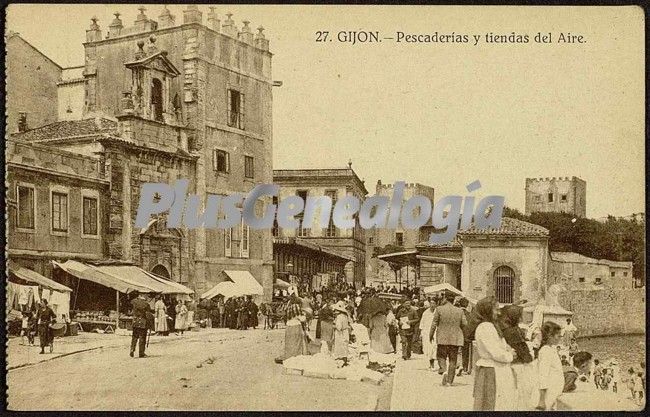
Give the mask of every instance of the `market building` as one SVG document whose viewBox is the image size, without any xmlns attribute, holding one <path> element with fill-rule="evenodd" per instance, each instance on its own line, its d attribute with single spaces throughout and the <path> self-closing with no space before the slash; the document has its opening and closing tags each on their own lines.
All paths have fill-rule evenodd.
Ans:
<svg viewBox="0 0 650 417">
<path fill-rule="evenodd" d="M 381 260 L 403 266 L 409 265 L 413 267 L 416 273 L 414 285 L 420 287 L 448 282 L 468 296 L 477 300 L 493 294 L 500 303 L 511 303 L 523 300 L 535 300 L 544 295 L 547 283 L 548 253 L 548 230 L 540 226 L 515 219 L 504 217 L 498 229 L 479 230 L 473 227 L 459 232 L 456 239 L 442 245 L 430 245 L 426 240 L 413 250 L 391 254 L 379 255 Z M 427 228 L 422 228 L 422 235 L 428 236 Z"/>
<path fill-rule="evenodd" d="M 8 304 L 17 309 L 24 308 L 31 309 L 36 301 L 42 298 L 48 299 L 58 317 L 69 316 L 69 296 L 71 288 L 51 280 L 54 260 L 73 259 L 85 262 L 103 259 L 107 250 L 104 232 L 108 225 L 106 221 L 109 182 L 104 178 L 101 165 L 97 159 L 45 146 L 8 138 L 6 142 L 6 180 L 8 280 Z M 20 293 L 29 291 L 33 295 L 20 299 Z"/>
<path fill-rule="evenodd" d="M 285 169 L 273 171 L 273 183 L 280 186 L 279 200 L 294 195 L 299 195 L 305 202 L 308 197 L 328 196 L 334 205 L 338 200 L 347 195 L 351 195 L 363 201 L 368 193 L 363 182 L 354 171 L 349 163 L 347 168 L 321 169 Z M 277 227 L 273 229 L 273 236 L 277 238 L 290 238 L 294 237 L 322 247 L 353 260 L 347 263 L 345 267 L 346 280 L 358 287 L 364 286 L 366 282 L 365 268 L 366 256 L 366 237 L 365 232 L 356 220 L 354 229 L 340 229 L 335 226 L 331 216 L 328 225 L 320 224 L 318 217 L 314 219 L 313 227 L 307 228 L 300 227 L 296 229 L 281 229 Z"/>
<path fill-rule="evenodd" d="M 20 133 L 19 139 L 78 153 L 94 159 L 102 168 L 104 177 L 110 184 L 102 239 L 106 249 L 104 255 L 109 259 L 133 262 L 147 271 L 190 287 L 199 293 L 213 287 L 221 278 L 224 270 L 246 271 L 264 287 L 264 297 L 271 297 L 273 276 L 272 238 L 269 230 L 250 230 L 244 223 L 229 230 L 187 230 L 166 228 L 164 215 L 156 216 L 144 230 L 133 227 L 142 184 L 149 182 L 173 183 L 178 179 L 189 179 L 189 193 L 199 195 L 245 193 L 260 183 L 270 183 L 272 179 L 271 53 L 261 26 L 254 35 L 246 20 L 238 30 L 231 14 L 221 23 L 212 7 L 204 24 L 203 13 L 192 4 L 185 9 L 179 21 L 165 7 L 156 22 L 147 16 L 143 7 L 132 26 L 124 25 L 118 12 L 104 34 L 96 17 L 86 32 L 82 120 L 64 120 Z M 68 78 L 58 86 L 69 90 L 60 102 L 74 114 L 78 104 L 78 74 L 71 70 Z"/>
<path fill-rule="evenodd" d="M 346 263 L 354 262 L 355 258 L 339 253 L 306 239 L 293 237 L 275 237 L 273 246 L 274 256 L 275 283 L 280 280 L 306 290 L 317 290 L 346 277 L 345 272 Z"/>
</svg>

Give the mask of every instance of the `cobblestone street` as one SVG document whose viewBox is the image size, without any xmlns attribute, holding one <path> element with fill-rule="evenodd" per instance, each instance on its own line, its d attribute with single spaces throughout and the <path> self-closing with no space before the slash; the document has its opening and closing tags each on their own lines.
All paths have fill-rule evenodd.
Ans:
<svg viewBox="0 0 650 417">
<path fill-rule="evenodd" d="M 103 341 L 104 347 L 46 361 L 38 364 L 10 370 L 7 377 L 9 409 L 14 410 L 246 410 L 331 410 L 372 411 L 376 409 L 387 409 L 390 395 L 390 379 L 379 386 L 362 382 L 319 379 L 284 374 L 281 365 L 274 364 L 274 358 L 281 352 L 284 334 L 282 330 L 265 331 L 259 330 L 240 331 L 219 329 L 187 333 L 183 336 L 152 337 L 148 351 L 149 358 L 133 359 L 128 356 L 129 337 L 113 335 L 84 336 L 94 341 L 76 345 L 97 347 L 97 340 Z M 28 349 L 36 356 L 48 358 L 49 354 L 38 356 L 38 347 L 20 346 L 16 338 L 10 342 L 9 357 L 19 351 Z M 48 386 L 48 395 L 43 395 L 42 386 Z"/>
</svg>

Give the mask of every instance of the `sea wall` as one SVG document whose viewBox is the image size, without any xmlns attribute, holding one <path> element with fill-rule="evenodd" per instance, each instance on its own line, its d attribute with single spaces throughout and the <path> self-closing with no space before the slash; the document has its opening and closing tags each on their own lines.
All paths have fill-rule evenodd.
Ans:
<svg viewBox="0 0 650 417">
<path fill-rule="evenodd" d="M 602 289 L 575 289 L 562 292 L 558 298 L 560 305 L 574 313 L 574 323 L 579 330 L 578 336 L 596 336 L 620 334 L 640 334 L 645 333 L 645 288 L 628 289 L 616 288 L 606 288 Z"/>
</svg>

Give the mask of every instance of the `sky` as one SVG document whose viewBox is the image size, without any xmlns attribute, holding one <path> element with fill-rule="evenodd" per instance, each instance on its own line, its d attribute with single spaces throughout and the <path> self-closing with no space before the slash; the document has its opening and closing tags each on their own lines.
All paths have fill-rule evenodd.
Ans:
<svg viewBox="0 0 650 417">
<path fill-rule="evenodd" d="M 587 181 L 587 217 L 622 216 L 645 211 L 644 17 L 640 7 L 615 7 L 294 6 L 213 5 L 222 22 L 230 11 L 239 29 L 247 19 L 253 29 L 263 25 L 273 55 L 273 79 L 284 83 L 273 90 L 273 168 L 344 168 L 351 159 L 353 168 L 373 195 L 377 179 L 390 184 L 400 180 L 434 186 L 437 200 L 446 195 L 469 195 L 464 186 L 479 179 L 483 187 L 471 195 L 504 195 L 507 205 L 524 211 L 525 177 L 579 177 Z M 138 13 L 138 5 L 18 5 L 9 5 L 6 25 L 63 67 L 84 63 L 83 42 L 92 17 L 97 16 L 104 34 L 116 10 L 129 27 Z M 467 34 L 470 43 L 398 43 L 393 40 L 354 44 L 337 42 L 338 31 L 379 31 L 382 37 L 396 37 L 398 31 L 407 34 Z M 528 34 L 529 44 L 484 43 L 485 34 L 506 34 Z M 585 43 L 556 43 L 559 33 L 581 34 Z M 554 43 L 544 44 L 533 42 L 536 33 L 552 33 Z M 146 5 L 148 18 L 157 19 L 163 6 Z M 316 31 L 329 31 L 332 42 L 316 42 Z M 167 6 L 180 23 L 185 6 Z M 209 6 L 199 6 L 205 21 Z M 474 34 L 482 36 L 477 46 L 471 39 Z"/>
</svg>

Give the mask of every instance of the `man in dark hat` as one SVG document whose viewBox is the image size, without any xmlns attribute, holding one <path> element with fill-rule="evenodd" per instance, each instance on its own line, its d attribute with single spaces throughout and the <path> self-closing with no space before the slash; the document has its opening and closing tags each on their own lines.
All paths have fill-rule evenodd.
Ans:
<svg viewBox="0 0 650 417">
<path fill-rule="evenodd" d="M 396 317 L 398 321 L 399 334 L 400 336 L 402 347 L 402 359 L 407 360 L 411 358 L 412 340 L 416 324 L 419 320 L 418 317 L 417 310 L 412 307 L 411 302 L 407 300 L 399 309 Z"/>
<path fill-rule="evenodd" d="M 130 351 L 130 356 L 134 358 L 134 354 L 136 346 L 139 342 L 138 349 L 139 357 L 142 358 L 147 356 L 145 353 L 148 324 L 147 316 L 151 311 L 149 304 L 142 295 L 136 291 L 135 293 L 136 297 L 131 301 L 133 321 L 131 346 Z"/>
</svg>

